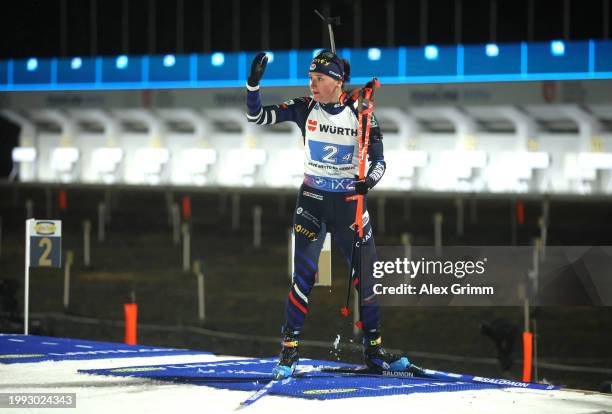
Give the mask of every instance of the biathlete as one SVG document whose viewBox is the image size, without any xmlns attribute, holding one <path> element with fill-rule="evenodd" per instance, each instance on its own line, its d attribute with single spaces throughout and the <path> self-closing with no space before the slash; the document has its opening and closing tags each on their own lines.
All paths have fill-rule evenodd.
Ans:
<svg viewBox="0 0 612 414">
<path fill-rule="evenodd" d="M 364 195 L 379 182 L 385 171 L 382 135 L 376 120 L 372 116 L 368 154 L 369 167 L 365 179 L 358 180 L 358 107 L 356 94 L 347 93 L 343 88 L 350 78 L 350 63 L 328 50 L 322 50 L 311 62 L 309 70 L 311 96 L 295 98 L 279 105 L 262 106 L 259 83 L 265 71 L 268 59 L 265 53 L 259 53 L 253 61 L 247 83 L 247 118 L 249 122 L 266 125 L 289 121 L 296 123 L 301 130 L 305 148 L 304 181 L 300 188 L 293 219 L 295 250 L 293 258 L 294 272 L 285 308 L 285 322 L 282 327 L 282 348 L 279 361 L 272 374 L 275 379 L 281 379 L 292 375 L 299 361 L 298 349 L 300 332 L 309 308 L 308 298 L 315 281 L 319 256 L 327 231 L 331 231 L 343 254 L 351 266 L 355 263 L 353 242 L 360 246 L 360 268 L 370 272 L 376 255 L 374 239 L 364 197 L 363 238 L 356 237 L 354 223 L 357 201 L 348 199 L 354 194 Z M 355 285 L 361 296 L 359 313 L 364 344 L 364 358 L 367 366 L 374 370 L 407 371 L 411 364 L 407 357 L 388 353 L 383 347 L 380 331 L 379 307 L 368 276 L 355 274 Z"/>
</svg>

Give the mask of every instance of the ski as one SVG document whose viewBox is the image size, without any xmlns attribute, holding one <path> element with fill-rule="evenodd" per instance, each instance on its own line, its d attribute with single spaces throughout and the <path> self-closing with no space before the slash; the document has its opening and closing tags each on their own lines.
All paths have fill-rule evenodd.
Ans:
<svg viewBox="0 0 612 414">
<path fill-rule="evenodd" d="M 432 378 L 442 380 L 452 380 L 464 382 L 491 384 L 507 387 L 540 390 L 557 390 L 563 388 L 563 385 L 555 385 L 525 382 L 506 379 L 501 379 L 461 374 L 452 373 L 434 370 L 425 369 L 424 374 Z"/>
<path fill-rule="evenodd" d="M 379 370 L 372 369 L 366 366 L 320 366 L 314 367 L 316 371 L 333 374 L 341 374 L 365 376 L 377 376 L 407 378 L 421 377 L 424 376 L 423 370 L 413 365 L 410 367 L 409 371 Z"/>
<path fill-rule="evenodd" d="M 266 395 L 273 389 L 276 384 L 281 383 L 284 385 L 288 384 L 295 378 L 291 377 L 287 377 L 289 378 L 278 380 L 274 379 L 270 381 L 262 388 L 254 393 L 249 397 L 245 400 L 241 402 L 239 408 L 246 407 L 254 403 Z"/>
<path fill-rule="evenodd" d="M 315 370 L 326 373 L 344 374 L 349 375 L 387 377 L 432 379 L 457 382 L 463 382 L 478 383 L 498 385 L 502 387 L 506 387 L 541 390 L 554 390 L 561 389 L 563 386 L 535 383 L 530 383 L 519 381 L 461 374 L 452 373 L 422 368 L 412 365 L 408 371 L 375 370 L 365 366 L 315 366 Z"/>
</svg>

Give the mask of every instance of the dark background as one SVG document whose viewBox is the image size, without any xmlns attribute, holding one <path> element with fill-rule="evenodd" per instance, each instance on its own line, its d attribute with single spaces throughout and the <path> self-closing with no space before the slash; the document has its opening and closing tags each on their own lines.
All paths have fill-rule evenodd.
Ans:
<svg viewBox="0 0 612 414">
<path fill-rule="evenodd" d="M 12 149 L 18 145 L 18 136 L 20 128 L 2 117 L 0 117 L 0 178 L 6 178 L 10 173 L 13 167 L 12 154 Z"/>
<path fill-rule="evenodd" d="M 341 17 L 342 25 L 336 29 L 337 47 L 397 46 L 402 45 L 537 41 L 556 39 L 606 39 L 610 37 L 611 0 L 382 0 L 376 1 L 354 0 L 273 0 L 251 1 L 229 0 L 225 1 L 203 0 L 23 0 L 19 2 L 3 2 L 0 13 L 0 58 L 40 56 L 54 56 L 181 53 L 270 49 L 274 50 L 315 48 L 327 45 L 327 34 L 313 10 L 317 9 L 329 15 Z"/>
</svg>

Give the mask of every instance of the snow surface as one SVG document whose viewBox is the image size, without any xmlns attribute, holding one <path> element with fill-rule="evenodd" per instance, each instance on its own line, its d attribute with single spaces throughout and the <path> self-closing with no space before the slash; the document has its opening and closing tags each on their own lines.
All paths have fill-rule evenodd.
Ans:
<svg viewBox="0 0 612 414">
<path fill-rule="evenodd" d="M 94 414 L 99 413 L 230 413 L 237 409 L 242 401 L 253 393 L 249 392 L 226 390 L 188 384 L 176 384 L 140 378 L 97 376 L 77 373 L 77 369 L 95 369 L 177 363 L 207 362 L 228 359 L 237 357 L 205 355 L 174 355 L 172 356 L 57 361 L 0 365 L 0 392 L 57 392 L 76 393 L 77 407 L 73 409 L 52 410 L 51 413 L 61 412 Z M 544 391 L 509 388 L 503 389 L 437 393 L 419 393 L 381 397 L 340 399 L 322 401 L 267 395 L 252 405 L 241 409 L 244 414 L 257 413 L 277 413 L 281 412 L 318 414 L 366 413 L 425 413 L 429 414 L 446 413 L 487 413 L 506 414 L 529 413 L 572 414 L 612 411 L 612 395 L 568 390 Z M 48 408 L 34 409 L 0 409 L 0 413 L 49 413 Z"/>
</svg>

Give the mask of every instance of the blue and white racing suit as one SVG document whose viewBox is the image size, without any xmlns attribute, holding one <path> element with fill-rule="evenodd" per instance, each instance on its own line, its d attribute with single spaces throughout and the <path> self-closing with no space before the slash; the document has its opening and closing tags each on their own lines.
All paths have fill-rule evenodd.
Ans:
<svg viewBox="0 0 612 414">
<path fill-rule="evenodd" d="M 278 105 L 262 106 L 258 87 L 247 86 L 247 120 L 260 125 L 291 121 L 296 123 L 302 132 L 305 152 L 304 181 L 299 191 L 293 221 L 293 229 L 295 237 L 294 274 L 286 305 L 284 327 L 300 332 L 309 308 L 308 298 L 315 281 L 319 256 L 327 231 L 331 231 L 343 254 L 349 263 L 361 262 L 360 268 L 371 272 L 372 264 L 376 259 L 376 253 L 372 227 L 365 203 L 363 221 L 364 228 L 363 239 L 357 240 L 354 230 L 354 222 L 357 202 L 347 200 L 347 196 L 355 194 L 354 183 L 358 170 L 358 120 L 355 100 L 343 92 L 339 102 L 334 104 L 321 104 L 308 97 L 300 97 Z M 379 329 L 379 311 L 375 295 L 372 290 L 372 278 L 357 271 L 355 279 L 358 293 L 362 279 L 360 316 L 365 336 L 376 336 Z M 373 116 L 371 126 L 368 156 L 369 165 L 366 181 L 371 189 L 381 179 L 385 171 L 382 136 L 379 126 Z M 354 241 L 360 245 L 360 258 L 351 258 Z"/>
</svg>

